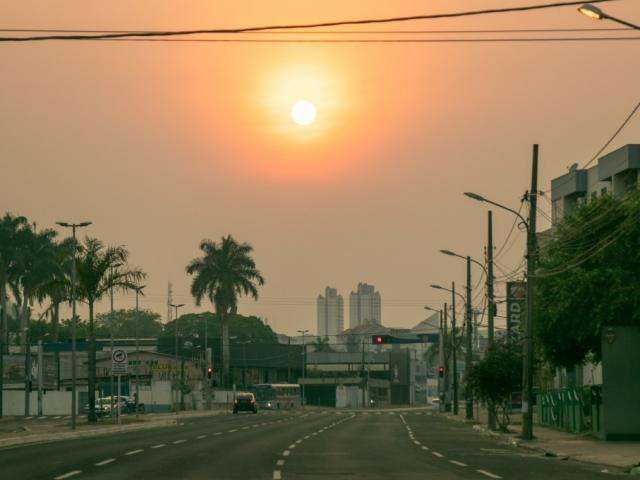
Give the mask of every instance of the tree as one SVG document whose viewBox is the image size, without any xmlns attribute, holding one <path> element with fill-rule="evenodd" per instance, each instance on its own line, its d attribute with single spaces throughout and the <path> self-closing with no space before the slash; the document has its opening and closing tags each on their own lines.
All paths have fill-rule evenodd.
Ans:
<svg viewBox="0 0 640 480">
<path fill-rule="evenodd" d="M 493 408 L 501 430 L 506 432 L 509 424 L 509 413 L 511 405 L 511 395 L 522 390 L 522 350 L 521 346 L 512 342 L 496 341 L 488 349 L 484 357 L 469 368 L 465 376 L 465 386 L 473 392 L 474 396 L 486 402 L 489 408 Z"/>
<path fill-rule="evenodd" d="M 120 309 L 110 313 L 103 313 L 96 315 L 96 334 L 102 336 L 109 336 L 112 331 L 115 338 L 134 338 L 137 333 L 138 338 L 156 338 L 162 333 L 163 327 L 160 314 L 148 310 Z"/>
<path fill-rule="evenodd" d="M 329 342 L 329 339 L 327 338 L 318 337 L 315 342 L 311 344 L 314 348 L 316 352 L 334 352 L 334 350 L 331 346 Z"/>
<path fill-rule="evenodd" d="M 95 411 L 96 355 L 94 312 L 95 302 L 100 300 L 106 294 L 112 290 L 134 290 L 147 275 L 141 270 L 127 266 L 129 253 L 123 246 L 107 247 L 100 241 L 94 238 L 87 238 L 80 249 L 80 254 L 76 261 L 77 277 L 77 295 L 88 303 L 89 310 L 88 339 L 89 344 L 88 355 L 88 387 L 89 409 L 88 421 L 93 422 L 98 421 Z"/>
<path fill-rule="evenodd" d="M 640 229 L 640 192 L 635 192 L 622 199 L 615 199 L 608 195 L 601 196 L 578 208 L 555 227 L 553 239 L 541 250 L 536 293 L 536 339 L 544 359 L 553 367 L 571 368 L 589 359 L 600 360 L 602 331 L 609 325 L 640 325 Z"/>
<path fill-rule="evenodd" d="M 218 243 L 208 239 L 203 240 L 199 246 L 204 256 L 193 259 L 187 266 L 186 270 L 188 274 L 193 276 L 191 291 L 198 307 L 205 297 L 212 303 L 221 319 L 222 343 L 223 382 L 228 387 L 230 354 L 229 341 L 229 314 L 237 312 L 238 297 L 245 295 L 258 299 L 258 286 L 264 285 L 264 279 L 256 266 L 255 262 L 251 256 L 253 249 L 248 243 L 239 243 L 229 234 Z"/>
</svg>

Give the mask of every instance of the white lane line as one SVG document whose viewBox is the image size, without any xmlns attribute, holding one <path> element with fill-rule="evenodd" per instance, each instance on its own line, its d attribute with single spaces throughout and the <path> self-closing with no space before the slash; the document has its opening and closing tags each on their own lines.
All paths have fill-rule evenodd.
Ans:
<svg viewBox="0 0 640 480">
<path fill-rule="evenodd" d="M 276 480 L 281 480 L 282 476 L 281 475 L 281 471 L 279 470 L 274 470 L 273 473 L 273 479 Z"/>
<path fill-rule="evenodd" d="M 429 447 L 423 445 L 421 448 L 426 451 L 430 450 L 429 449 Z"/>
<path fill-rule="evenodd" d="M 53 417 L 53 419 L 59 419 L 63 417 L 61 416 L 57 416 Z"/>
<path fill-rule="evenodd" d="M 133 450 L 125 453 L 124 455 L 128 456 L 137 454 L 143 452 L 143 449 L 136 449 L 138 450 Z"/>
<path fill-rule="evenodd" d="M 250 428 L 249 426 L 245 426 L 240 429 L 242 430 L 246 430 Z"/>
<path fill-rule="evenodd" d="M 294 443 L 299 444 L 302 442 L 302 439 L 298 439 L 300 440 L 296 440 L 296 442 Z"/>
<path fill-rule="evenodd" d="M 29 420 L 33 419 L 33 416 L 29 416 L 24 418 L 26 419 L 24 420 Z"/>
<path fill-rule="evenodd" d="M 162 448 L 166 446 L 166 444 L 156 444 L 158 445 L 154 445 L 149 448 L 153 449 L 157 449 Z"/>
<path fill-rule="evenodd" d="M 203 439 L 207 437 L 207 436 L 205 433 L 204 435 L 200 435 L 195 438 L 197 439 Z"/>
<path fill-rule="evenodd" d="M 220 435 L 224 432 L 216 432 L 214 433 L 212 434 L 214 435 Z"/>
<path fill-rule="evenodd" d="M 171 443 L 175 444 L 179 444 L 184 443 L 187 441 L 184 439 L 179 439 L 181 440 L 177 440 Z"/>
<path fill-rule="evenodd" d="M 296 444 L 292 444 L 287 448 L 290 450 L 295 449 L 297 445 Z"/>
<path fill-rule="evenodd" d="M 479 470 L 475 470 L 479 473 L 494 479 L 500 479 L 503 478 L 490 472 L 484 470 L 478 469 Z"/>
<path fill-rule="evenodd" d="M 444 457 L 444 455 L 440 453 L 433 451 L 434 452 L 430 452 L 435 456 L 436 456 L 440 458 Z"/>
<path fill-rule="evenodd" d="M 449 460 L 449 462 L 458 466 L 463 467 L 467 467 L 468 465 L 464 463 L 454 460 Z"/>
<path fill-rule="evenodd" d="M 285 464 L 285 460 L 283 459 L 278 459 L 276 463 L 278 467 L 279 466 L 283 466 Z"/>
<path fill-rule="evenodd" d="M 54 480 L 63 480 L 79 474 L 82 473 L 80 470 L 74 470 L 62 475 L 55 477 L 54 476 Z"/>
<path fill-rule="evenodd" d="M 421 442 L 420 442 L 416 440 L 415 440 L 412 442 L 416 445 L 421 445 Z"/>
<path fill-rule="evenodd" d="M 286 457 L 290 455 L 290 451 L 289 450 L 285 450 L 282 454 L 282 456 Z"/>
<path fill-rule="evenodd" d="M 303 437 L 304 439 L 305 440 L 309 439 L 310 435 L 306 435 Z"/>
<path fill-rule="evenodd" d="M 103 466 L 113 462 L 117 459 L 113 458 L 110 458 L 100 462 L 96 463 L 95 466 Z"/>
<path fill-rule="evenodd" d="M 239 431 L 236 429 L 231 429 L 233 430 L 228 430 L 228 433 L 233 433 Z"/>
</svg>

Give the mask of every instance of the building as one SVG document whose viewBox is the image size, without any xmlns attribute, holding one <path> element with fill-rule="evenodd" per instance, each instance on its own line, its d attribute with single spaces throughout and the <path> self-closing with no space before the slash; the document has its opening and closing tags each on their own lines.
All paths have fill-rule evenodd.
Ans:
<svg viewBox="0 0 640 480">
<path fill-rule="evenodd" d="M 343 297 L 337 293 L 337 289 L 326 286 L 325 295 L 318 295 L 317 300 L 317 335 L 322 338 L 329 338 L 332 343 L 334 342 L 336 337 L 344 328 L 344 308 Z"/>
<path fill-rule="evenodd" d="M 351 292 L 349 302 L 349 316 L 350 320 L 349 327 L 352 328 L 368 324 L 381 324 L 381 298 L 380 293 L 376 291 L 374 286 L 363 283 L 359 283 L 356 292 Z"/>
</svg>

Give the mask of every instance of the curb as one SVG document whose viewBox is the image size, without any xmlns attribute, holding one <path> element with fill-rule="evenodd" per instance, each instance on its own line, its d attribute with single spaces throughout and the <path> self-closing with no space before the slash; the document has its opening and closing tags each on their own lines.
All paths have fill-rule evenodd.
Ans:
<svg viewBox="0 0 640 480">
<path fill-rule="evenodd" d="M 539 446 L 529 444 L 516 438 L 511 435 L 499 432 L 495 432 L 480 424 L 449 416 L 440 414 L 440 412 L 435 412 L 439 417 L 465 424 L 473 426 L 471 428 L 481 434 L 490 436 L 500 441 L 505 444 L 519 448 L 540 453 L 548 457 L 552 457 L 581 463 L 593 466 L 602 467 L 614 470 L 618 472 L 629 473 L 634 467 L 633 465 L 624 467 L 618 465 L 614 465 L 601 462 L 596 462 L 570 456 L 563 453 L 559 452 Z"/>
</svg>

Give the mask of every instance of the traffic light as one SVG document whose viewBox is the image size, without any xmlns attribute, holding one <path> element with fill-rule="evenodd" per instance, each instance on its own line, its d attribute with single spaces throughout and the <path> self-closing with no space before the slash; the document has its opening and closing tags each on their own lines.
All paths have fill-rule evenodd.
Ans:
<svg viewBox="0 0 640 480">
<path fill-rule="evenodd" d="M 207 370 L 207 378 L 210 379 L 212 378 L 213 374 L 213 369 L 212 367 L 208 367 Z"/>
<path fill-rule="evenodd" d="M 438 369 L 438 374 L 439 378 L 443 378 L 444 377 L 444 373 L 445 371 L 444 367 L 440 366 Z"/>
<path fill-rule="evenodd" d="M 377 345 L 379 345 L 385 343 L 385 340 L 383 336 L 379 335 L 373 337 L 373 343 Z"/>
</svg>

